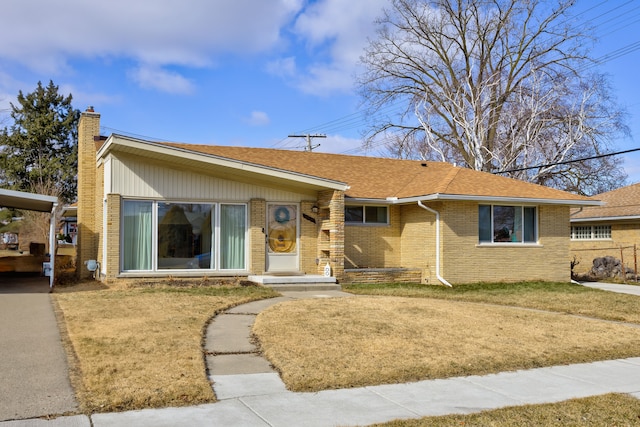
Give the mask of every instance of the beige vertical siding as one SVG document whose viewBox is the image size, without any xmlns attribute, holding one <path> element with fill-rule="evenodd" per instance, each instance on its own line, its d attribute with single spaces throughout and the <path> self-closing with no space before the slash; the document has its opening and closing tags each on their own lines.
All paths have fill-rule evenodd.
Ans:
<svg viewBox="0 0 640 427">
<path fill-rule="evenodd" d="M 111 192 L 120 194 L 124 197 L 161 198 L 165 199 L 194 200 L 247 201 L 253 198 L 281 202 L 299 202 L 311 196 L 315 196 L 315 192 L 304 194 L 280 190 L 259 185 L 261 183 L 249 184 L 227 180 L 201 174 L 186 170 L 173 169 L 159 164 L 146 161 L 142 162 L 126 156 L 112 157 L 111 168 Z"/>
</svg>

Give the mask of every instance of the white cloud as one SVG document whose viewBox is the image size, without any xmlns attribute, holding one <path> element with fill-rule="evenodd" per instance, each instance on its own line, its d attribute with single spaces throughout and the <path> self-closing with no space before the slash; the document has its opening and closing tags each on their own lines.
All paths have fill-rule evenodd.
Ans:
<svg viewBox="0 0 640 427">
<path fill-rule="evenodd" d="M 61 84 L 59 87 L 59 93 L 65 96 L 72 93 L 72 100 L 74 108 L 77 108 L 82 111 L 87 107 L 100 105 L 100 106 L 121 104 L 123 100 L 122 96 L 118 94 L 86 91 L 78 88 L 73 85 Z"/>
<path fill-rule="evenodd" d="M 270 124 L 270 119 L 267 113 L 260 111 L 252 111 L 249 117 L 245 120 L 249 125 L 254 126 L 265 126 Z"/>
<path fill-rule="evenodd" d="M 186 78 L 175 72 L 171 72 L 157 67 L 149 66 L 142 66 L 130 71 L 129 76 L 133 80 L 143 88 L 159 90 L 163 92 L 175 94 L 189 94 L 193 93 L 195 89 L 193 83 Z"/>
<path fill-rule="evenodd" d="M 282 78 L 303 92 L 326 95 L 336 91 L 349 92 L 353 75 L 367 38 L 373 34 L 373 22 L 388 0 L 319 0 L 311 2 L 304 0 L 244 0 L 224 1 L 198 0 L 121 0 L 99 1 L 65 0 L 50 1 L 34 0 L 5 0 L 0 15 L 0 37 L 7 42 L 0 44 L 0 61 L 27 66 L 32 70 L 52 76 L 74 74 L 77 60 L 123 61 L 135 70 L 129 74 L 144 87 L 176 93 L 191 93 L 194 84 L 176 71 L 183 67 L 212 67 L 228 54 L 243 56 L 282 53 L 283 58 L 268 62 L 266 71 Z M 293 45 L 305 47 L 302 52 L 292 50 Z"/>
<path fill-rule="evenodd" d="M 0 59 L 8 59 L 39 71 L 62 72 L 73 58 L 123 57 L 141 63 L 158 66 L 173 65 L 199 67 L 211 64 L 213 55 L 229 52 L 247 54 L 266 51 L 281 43 L 281 28 L 292 19 L 302 6 L 302 0 L 239 0 L 229 1 L 191 0 L 187 2 L 180 0 L 121 0 L 97 1 L 58 0 L 54 2 L 38 0 L 7 0 L 3 4 L 0 16 L 0 38 L 6 41 L 0 45 Z"/>
<path fill-rule="evenodd" d="M 267 72 L 271 74 L 282 78 L 286 78 L 295 76 L 297 72 L 295 57 L 289 56 L 291 57 L 281 58 L 269 62 L 266 67 Z"/>
<path fill-rule="evenodd" d="M 307 41 L 311 49 L 326 51 L 326 56 L 321 60 L 312 61 L 308 67 L 306 75 L 299 75 L 296 85 L 303 91 L 317 95 L 326 94 L 331 90 L 336 91 L 348 91 L 352 84 L 352 77 L 357 69 L 358 63 L 368 39 L 374 35 L 375 31 L 374 21 L 380 15 L 384 6 L 388 4 L 388 0 L 358 0 L 350 1 L 347 8 L 343 0 L 323 0 L 313 4 L 300 14 L 293 29 L 297 35 Z"/>
</svg>

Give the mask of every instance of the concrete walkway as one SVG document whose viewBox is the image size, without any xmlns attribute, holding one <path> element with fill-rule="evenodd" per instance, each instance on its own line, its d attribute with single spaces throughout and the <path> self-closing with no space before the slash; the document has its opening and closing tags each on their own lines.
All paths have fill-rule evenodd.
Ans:
<svg viewBox="0 0 640 427">
<path fill-rule="evenodd" d="M 627 294 L 640 296 L 640 285 L 635 285 L 617 284 L 598 282 L 583 282 L 582 285 L 588 287 L 608 291 Z"/>
<path fill-rule="evenodd" d="M 156 427 L 181 425 L 198 426 L 289 426 L 293 425 L 316 426 L 353 426 L 426 416 L 469 413 L 509 406 L 533 403 L 550 403 L 570 399 L 610 393 L 628 393 L 640 399 L 640 358 L 634 358 L 485 375 L 338 390 L 331 390 L 314 393 L 298 393 L 287 391 L 279 376 L 264 359 L 259 356 L 249 338 L 251 326 L 257 313 L 278 302 L 301 298 L 325 298 L 352 295 L 333 291 L 316 292 L 285 292 L 282 297 L 238 306 L 215 318 L 208 328 L 206 337 L 207 367 L 218 399 L 217 403 L 191 407 L 154 409 L 84 416 L 64 417 L 52 421 L 32 420 L 0 423 L 0 427 L 60 427 L 75 426 L 88 427 L 143 426 Z"/>
</svg>

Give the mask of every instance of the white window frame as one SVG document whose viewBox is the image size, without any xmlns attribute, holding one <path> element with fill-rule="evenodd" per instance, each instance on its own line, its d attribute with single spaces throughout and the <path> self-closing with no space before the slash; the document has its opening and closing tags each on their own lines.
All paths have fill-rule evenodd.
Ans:
<svg viewBox="0 0 640 427">
<path fill-rule="evenodd" d="M 390 212 L 389 205 L 379 205 L 349 204 L 345 204 L 345 224 L 349 225 L 370 226 L 384 226 L 389 225 Z M 366 217 L 366 207 L 384 208 L 386 213 L 386 218 L 385 222 L 367 222 Z M 363 217 L 362 221 L 346 221 L 346 208 L 362 208 L 363 215 L 361 216 Z"/>
<path fill-rule="evenodd" d="M 539 207 L 535 205 L 505 204 L 478 204 L 478 244 L 481 245 L 538 245 L 539 237 Z M 534 211 L 534 228 L 533 232 L 534 238 L 530 241 L 525 241 L 524 237 L 522 237 L 521 241 L 496 241 L 494 228 L 495 224 L 494 215 L 494 211 L 496 207 L 511 207 L 521 209 L 522 233 L 523 236 L 525 235 L 525 208 L 532 208 Z M 489 221 L 490 225 L 490 232 L 491 240 L 481 240 L 481 227 L 479 215 L 481 207 L 489 207 L 490 211 Z"/>
<path fill-rule="evenodd" d="M 245 273 L 248 271 L 250 243 L 249 238 L 249 208 L 248 203 L 240 202 L 229 202 L 190 200 L 153 200 L 138 198 L 122 198 L 122 207 L 127 202 L 144 202 L 151 203 L 152 220 L 151 241 L 151 270 L 124 270 L 124 235 L 123 231 L 124 217 L 124 208 L 121 209 L 120 218 L 120 254 L 119 267 L 120 273 L 127 274 L 144 273 L 144 272 L 167 275 L 183 273 Z M 214 224 L 212 224 L 212 250 L 215 256 L 213 268 L 177 269 L 162 269 L 158 267 L 158 206 L 160 203 L 183 204 L 200 204 L 211 205 L 214 216 Z M 244 206 L 245 210 L 244 227 L 245 231 L 244 266 L 240 269 L 222 269 L 220 258 L 220 241 L 221 237 L 220 226 L 220 213 L 222 205 L 227 205 Z"/>
<path fill-rule="evenodd" d="M 612 240 L 612 229 L 610 224 L 590 224 L 586 225 L 571 225 L 571 240 L 581 241 L 588 240 Z"/>
</svg>

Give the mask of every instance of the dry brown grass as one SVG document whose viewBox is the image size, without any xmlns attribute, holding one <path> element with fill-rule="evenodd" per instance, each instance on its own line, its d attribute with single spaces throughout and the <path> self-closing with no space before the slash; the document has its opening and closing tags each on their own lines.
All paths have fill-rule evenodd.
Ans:
<svg viewBox="0 0 640 427">
<path fill-rule="evenodd" d="M 508 370 L 636 356 L 640 355 L 640 328 L 631 326 L 560 314 L 474 303 L 421 298 L 381 297 L 360 297 L 323 300 L 305 300 L 281 303 L 266 310 L 257 317 L 254 328 L 265 355 L 276 367 L 289 388 L 298 391 L 311 391 L 477 374 L 484 374 Z"/>
<path fill-rule="evenodd" d="M 556 426 L 561 427 L 574 426 L 591 427 L 614 426 L 640 426 L 640 400 L 627 395 L 615 394 L 607 395 L 578 399 L 552 404 L 519 406 L 467 415 L 455 415 L 435 417 L 427 417 L 416 420 L 400 420 L 382 424 L 376 424 L 369 427 L 409 427 L 482 426 L 505 427 L 538 426 Z"/>
<path fill-rule="evenodd" d="M 532 308 L 626 322 L 640 323 L 640 299 L 636 296 L 609 292 L 568 283 L 523 282 L 521 283 L 484 283 L 468 285 L 457 285 L 452 288 L 442 286 L 407 284 L 371 285 L 367 284 L 344 286 L 344 290 L 357 294 L 389 296 L 399 296 L 417 298 L 429 298 L 488 303 Z"/>
<path fill-rule="evenodd" d="M 216 401 L 207 378 L 202 349 L 203 329 L 214 314 L 231 306 L 276 295 L 271 289 L 252 287 L 228 286 L 170 287 L 165 286 L 133 287 L 123 284 L 108 286 L 90 282 L 75 286 L 57 288 L 53 296 L 61 314 L 63 326 L 67 333 L 69 349 L 74 356 L 72 363 L 72 380 L 83 410 L 87 412 L 117 411 L 150 407 L 179 406 Z"/>
</svg>

